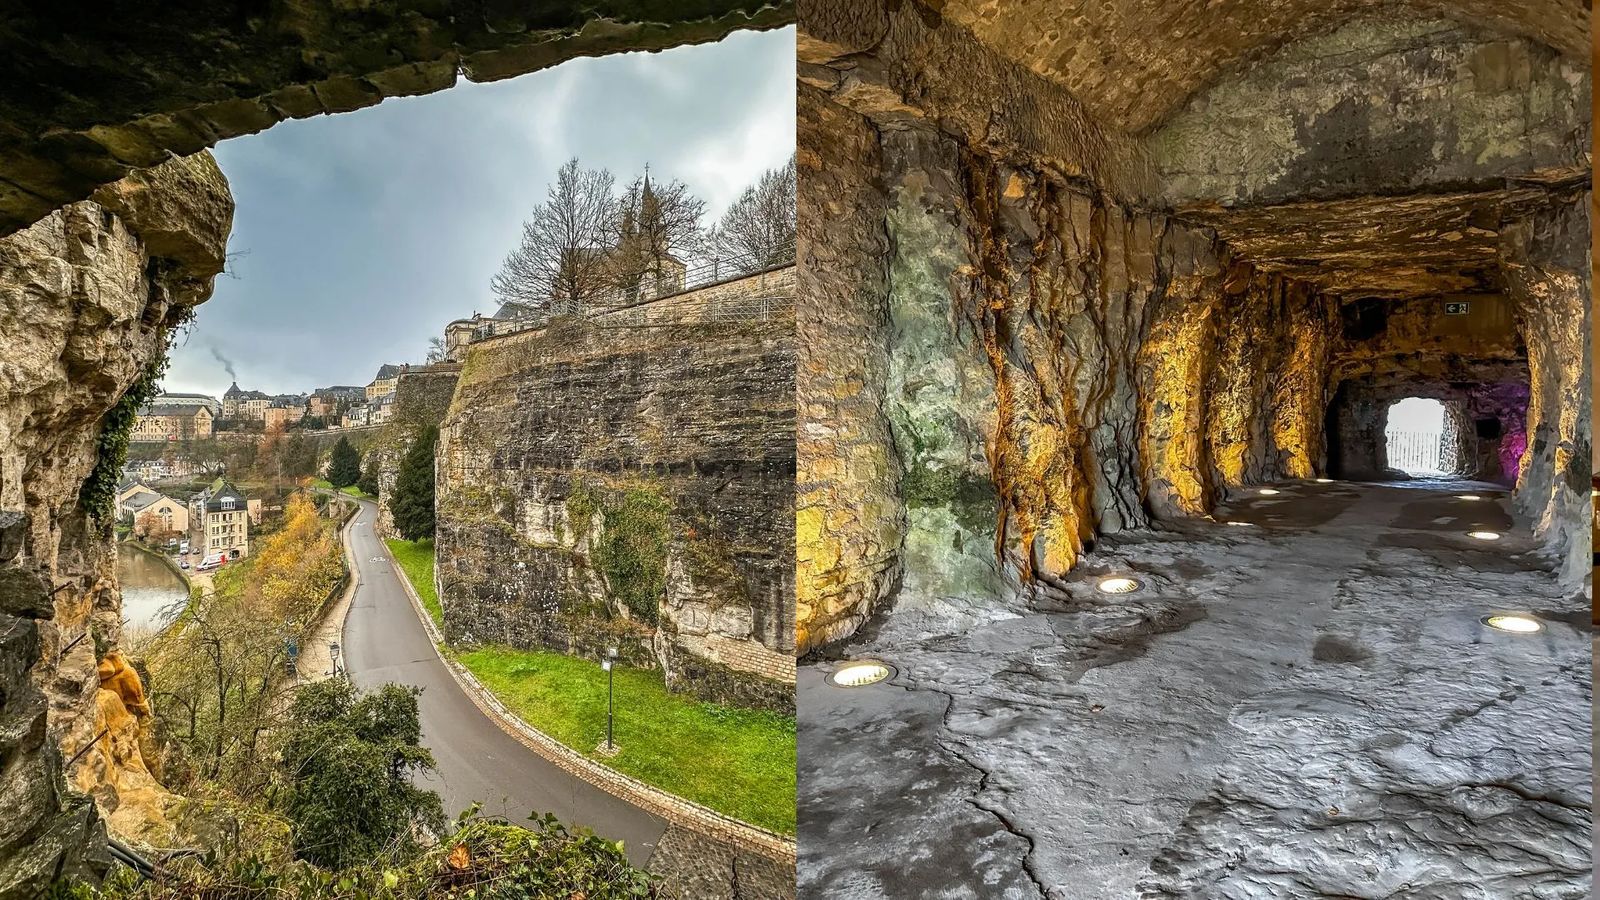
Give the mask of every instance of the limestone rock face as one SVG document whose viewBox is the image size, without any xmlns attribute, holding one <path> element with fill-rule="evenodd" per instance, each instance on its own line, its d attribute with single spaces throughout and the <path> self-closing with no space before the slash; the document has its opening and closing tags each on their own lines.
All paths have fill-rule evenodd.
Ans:
<svg viewBox="0 0 1600 900">
<path fill-rule="evenodd" d="M 799 290 L 795 324 L 798 349 L 797 400 L 802 424 L 796 436 L 797 649 L 802 653 L 855 631 L 888 597 L 899 579 L 906 510 L 900 493 L 901 473 L 883 406 L 888 374 L 888 311 L 885 301 L 889 244 L 883 221 L 888 202 L 877 174 L 882 164 L 877 132 L 858 115 L 826 99 L 820 91 L 801 84 L 798 97 L 798 254 Z"/>
<path fill-rule="evenodd" d="M 1508 293 L 1514 299 L 1527 345 L 1530 393 L 1527 420 L 1527 450 L 1521 459 L 1515 508 L 1561 559 L 1558 568 L 1563 584 L 1578 591 L 1591 567 L 1584 537 L 1590 507 L 1591 407 L 1583 395 L 1592 388 L 1591 303 L 1588 198 L 1580 197 L 1515 223 L 1505 234 L 1506 254 L 1515 264 L 1507 266 Z"/>
<path fill-rule="evenodd" d="M 94 523 L 78 504 L 79 490 L 95 468 L 101 419 L 150 361 L 165 353 L 171 331 L 209 296 L 213 277 L 222 270 L 233 205 L 224 179 L 209 155 L 176 159 L 109 189 L 103 200 L 69 204 L 0 243 L 0 448 L 0 632 L 6 636 L 0 690 L 0 754 L 9 760 L 0 803 L 14 812 L 0 833 L 0 896 L 31 896 L 57 872 L 86 873 L 104 866 L 93 837 L 101 828 L 88 801 L 64 791 L 62 756 L 89 746 L 104 716 L 98 667 L 101 653 L 118 645 L 121 617 L 110 531 Z M 113 764 L 103 747 L 86 751 L 71 778 L 81 789 L 94 782 L 80 774 Z M 152 243 L 146 243 L 135 223 L 152 230 Z M 138 754 L 123 742 L 124 763 Z"/>
<path fill-rule="evenodd" d="M 1149 137 L 1165 197 L 1178 206 L 1193 202 L 1246 205 L 1403 193 L 1426 183 L 1491 184 L 1509 175 L 1570 170 L 1588 151 L 1588 129 L 1570 111 L 1588 104 L 1587 62 L 1533 41 L 1509 39 L 1459 21 L 1360 19 L 1286 48 L 1205 88 Z"/>
<path fill-rule="evenodd" d="M 1544 43 L 1581 62 L 1588 53 L 1588 31 L 1582 8 L 1554 0 L 1507 4 L 1486 0 L 1429 0 L 1397 3 L 1390 0 L 1265 0 L 1261 2 L 1220 4 L 1206 0 L 1070 0 L 1047 4 L 1019 4 L 990 0 L 953 0 L 940 5 L 944 19 L 971 29 L 983 43 L 1063 91 L 1073 93 L 1099 120 L 1134 133 L 1144 133 L 1182 107 L 1185 100 L 1222 73 L 1238 70 L 1281 47 L 1332 30 L 1333 26 L 1353 19 L 1371 21 L 1393 33 L 1406 12 L 1448 16 L 1465 25 L 1492 25 L 1499 31 Z"/>
<path fill-rule="evenodd" d="M 1580 299 L 1587 296 L 1572 207 L 1587 185 L 1590 87 L 1579 31 L 1541 19 L 1527 5 L 1510 12 L 1475 2 L 1379 5 L 1359 0 L 1332 3 L 1153 4 L 840 3 L 818 0 L 802 7 L 799 48 L 803 306 L 799 333 L 842 377 L 801 370 L 799 647 L 804 653 L 843 639 L 884 608 L 927 614 L 933 634 L 1012 614 L 1029 591 L 1049 594 L 1099 537 L 1211 511 L 1249 485 L 1335 473 L 1390 478 L 1383 441 L 1388 407 L 1404 397 L 1437 397 L 1448 409 L 1447 454 L 1458 474 L 1515 484 L 1523 517 L 1560 557 L 1570 587 L 1582 514 L 1569 506 L 1588 418 L 1570 395 L 1589 383 Z"/>
<path fill-rule="evenodd" d="M 850 308 L 860 318 L 822 338 L 823 349 L 848 339 L 862 348 L 828 357 L 861 366 L 851 407 L 813 405 L 821 386 L 802 381 L 807 436 L 846 425 L 892 449 L 899 481 L 811 454 L 850 455 L 843 441 L 802 442 L 802 466 L 827 478 L 802 478 L 800 620 L 814 647 L 847 632 L 881 605 L 880 576 L 894 565 L 832 551 L 870 546 L 874 525 L 858 511 L 904 504 L 898 609 L 915 608 L 953 622 L 1001 616 L 1020 585 L 1063 577 L 1096 534 L 1150 526 L 1153 516 L 1204 513 L 1233 486 L 1317 472 L 1323 455 L 1321 402 L 1325 394 L 1334 304 L 1313 290 L 1230 259 L 1210 235 L 1160 215 L 1135 213 L 1075 188 L 1047 170 L 1001 166 L 930 129 L 904 128 L 883 133 L 878 157 L 888 192 L 884 221 L 890 241 L 886 320 L 875 304 L 846 299 L 876 284 L 871 266 L 823 268 L 814 305 L 833 315 Z M 808 490 L 836 505 L 814 513 L 828 526 L 807 530 Z M 808 130 L 850 115 L 842 110 L 803 120 L 802 142 Z M 835 569 L 804 568 L 824 553 Z M 840 195 L 826 180 L 823 173 L 818 198 Z"/>
<path fill-rule="evenodd" d="M 725 324 L 667 325 L 645 329 L 567 322 L 471 345 L 442 431 L 437 458 L 437 574 L 447 636 L 454 644 L 498 643 L 598 656 L 615 645 L 630 664 L 662 667 L 670 687 L 722 702 L 792 710 L 794 669 L 794 347 L 792 323 L 785 317 Z"/>
</svg>

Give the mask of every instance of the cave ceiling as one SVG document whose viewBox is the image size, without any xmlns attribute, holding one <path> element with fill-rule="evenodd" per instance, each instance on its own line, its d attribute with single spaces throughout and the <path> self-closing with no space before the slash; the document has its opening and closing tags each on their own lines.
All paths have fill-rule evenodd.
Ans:
<svg viewBox="0 0 1600 900">
<path fill-rule="evenodd" d="M 1247 65 L 1290 43 L 1322 33 L 1356 17 L 1444 17 L 1544 44 L 1569 57 L 1585 61 L 1589 43 L 1589 7 L 1574 0 L 1408 0 L 1020 0 L 948 0 L 932 4 L 944 17 L 968 27 L 979 41 L 1008 59 L 1067 89 L 1100 120 L 1133 134 L 1145 133 L 1162 123 L 1196 93 L 1229 70 Z"/>
<path fill-rule="evenodd" d="M 1344 299 L 1372 297 L 1399 299 L 1469 293 L 1497 293 L 1504 289 L 1500 276 L 1502 228 L 1552 201 L 1553 186 L 1531 182 L 1490 191 L 1357 198 L 1232 209 L 1219 207 L 1179 209 L 1179 218 L 1213 229 L 1234 253 L 1260 267 L 1314 284 L 1326 293 Z M 1566 184 L 1566 192 L 1578 190 L 1578 185 Z"/>
</svg>

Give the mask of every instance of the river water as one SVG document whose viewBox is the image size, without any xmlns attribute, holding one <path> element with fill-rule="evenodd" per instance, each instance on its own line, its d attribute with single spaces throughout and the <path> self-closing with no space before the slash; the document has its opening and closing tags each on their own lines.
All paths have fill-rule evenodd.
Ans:
<svg viewBox="0 0 1600 900">
<path fill-rule="evenodd" d="M 155 634 L 175 616 L 188 596 L 188 591 L 183 581 L 161 560 L 144 551 L 128 546 L 119 546 L 117 569 L 122 591 L 122 609 L 127 638 L 135 640 Z"/>
</svg>

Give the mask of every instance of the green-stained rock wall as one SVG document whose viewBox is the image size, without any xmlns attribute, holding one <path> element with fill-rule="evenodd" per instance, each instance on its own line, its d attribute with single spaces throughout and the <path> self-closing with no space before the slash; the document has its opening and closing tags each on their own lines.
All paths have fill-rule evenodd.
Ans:
<svg viewBox="0 0 1600 900">
<path fill-rule="evenodd" d="M 615 645 L 628 664 L 663 668 L 669 686 L 716 701 L 793 711 L 794 634 L 795 345 L 791 320 L 632 328 L 573 321 L 471 345 L 442 430 L 438 458 L 436 568 L 448 639 L 456 645 L 493 644 L 554 649 L 596 658 Z"/>
</svg>

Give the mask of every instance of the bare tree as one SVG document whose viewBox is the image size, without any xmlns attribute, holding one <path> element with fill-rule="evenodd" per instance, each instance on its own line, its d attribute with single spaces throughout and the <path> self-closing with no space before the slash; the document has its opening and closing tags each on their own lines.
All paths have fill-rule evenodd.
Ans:
<svg viewBox="0 0 1600 900">
<path fill-rule="evenodd" d="M 505 260 L 500 271 L 491 279 L 491 287 L 502 300 L 523 305 L 536 313 L 571 307 L 581 310 L 584 304 L 608 286 L 605 247 L 611 238 L 615 219 L 614 176 L 604 169 L 581 169 L 575 157 L 562 166 L 543 203 L 537 205 L 524 223 L 521 243 Z"/>
<path fill-rule="evenodd" d="M 677 268 L 673 262 L 701 251 L 703 241 L 699 223 L 706 207 L 703 201 L 693 196 L 682 182 L 674 180 L 663 185 L 653 182 L 647 174 L 629 186 L 623 195 L 615 227 L 614 250 L 611 255 L 613 284 L 630 300 L 641 295 L 660 296 L 682 286 L 674 283 Z"/>
<path fill-rule="evenodd" d="M 437 336 L 429 338 L 429 347 L 426 356 L 426 363 L 431 365 L 446 361 L 447 357 L 447 351 L 443 339 Z"/>
<path fill-rule="evenodd" d="M 730 274 L 768 269 L 794 260 L 796 235 L 796 175 L 795 160 L 793 155 L 785 165 L 765 172 L 756 184 L 748 187 L 728 209 L 711 232 L 718 257 L 730 263 Z"/>
</svg>

